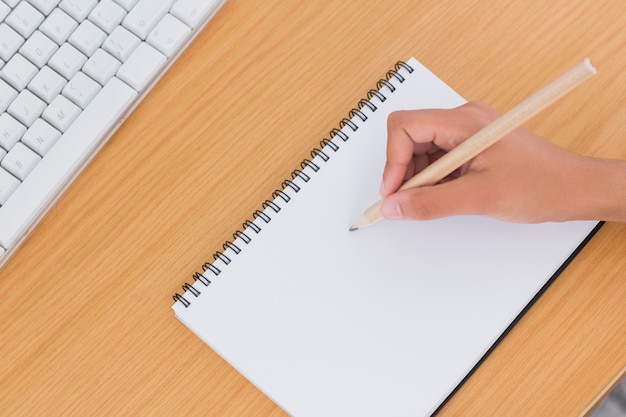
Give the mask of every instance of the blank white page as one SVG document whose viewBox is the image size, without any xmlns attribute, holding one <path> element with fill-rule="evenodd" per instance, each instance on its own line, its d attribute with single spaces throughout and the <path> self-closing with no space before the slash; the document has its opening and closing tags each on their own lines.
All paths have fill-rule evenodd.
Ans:
<svg viewBox="0 0 626 417">
<path fill-rule="evenodd" d="M 319 156 L 312 160 L 319 170 L 304 169 L 310 180 L 296 179 L 298 193 L 287 187 L 288 203 L 277 197 L 278 214 L 270 207 L 265 210 L 269 223 L 258 217 L 254 222 L 262 231 L 244 230 L 248 239 L 238 239 L 223 253 L 231 262 L 215 261 L 219 276 L 209 270 L 203 275 L 212 282 L 208 286 L 198 281 L 183 295 L 188 304 L 178 301 L 173 307 L 178 318 L 291 416 L 427 416 L 436 410 L 597 226 L 598 222 L 574 222 L 531 225 L 510 224 L 478 216 L 462 216 L 427 222 L 385 221 L 355 232 L 347 231 L 363 210 L 379 199 L 378 190 L 385 158 L 387 114 L 398 109 L 458 107 L 464 100 L 413 58 L 407 62 L 414 70 L 399 69 L 403 82 L 391 76 L 394 92 L 382 84 L 380 91 L 386 98 L 384 102 L 373 95 L 374 112 L 364 105 L 365 122 L 357 115 L 351 120 L 359 127 L 354 133 L 348 124 L 342 130 L 348 141 L 336 135 L 332 142 L 340 149 L 324 148 L 328 162 Z M 294 169 L 307 156 L 294 155 Z"/>
</svg>

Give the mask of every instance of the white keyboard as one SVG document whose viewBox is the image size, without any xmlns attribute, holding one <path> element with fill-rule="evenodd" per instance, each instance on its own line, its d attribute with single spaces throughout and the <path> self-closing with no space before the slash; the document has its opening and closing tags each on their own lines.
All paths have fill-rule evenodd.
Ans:
<svg viewBox="0 0 626 417">
<path fill-rule="evenodd" d="M 172 63 L 223 4 L 224 0 L 0 0 L 0 268 L 65 189 Z"/>
</svg>

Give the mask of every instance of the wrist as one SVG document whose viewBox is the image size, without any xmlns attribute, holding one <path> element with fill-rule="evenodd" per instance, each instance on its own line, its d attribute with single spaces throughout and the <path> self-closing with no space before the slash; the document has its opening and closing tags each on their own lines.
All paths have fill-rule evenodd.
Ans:
<svg viewBox="0 0 626 417">
<path fill-rule="evenodd" d="M 577 180 L 573 184 L 576 190 L 573 203 L 576 210 L 573 214 L 573 219 L 586 219 L 626 222 L 626 162 L 624 161 L 585 157 L 580 156 L 581 161 L 577 171 Z"/>
</svg>

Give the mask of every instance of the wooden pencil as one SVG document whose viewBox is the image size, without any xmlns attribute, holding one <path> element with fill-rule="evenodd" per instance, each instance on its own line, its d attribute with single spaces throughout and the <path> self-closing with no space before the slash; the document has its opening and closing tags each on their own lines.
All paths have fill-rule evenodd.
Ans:
<svg viewBox="0 0 626 417">
<path fill-rule="evenodd" d="M 596 73 L 596 69 L 590 60 L 587 58 L 582 61 L 502 115 L 493 122 L 463 142 L 417 174 L 402 185 L 399 190 L 435 184 L 531 118 L 569 92 Z M 379 201 L 367 209 L 364 213 L 351 227 L 351 231 L 357 230 L 373 224 L 382 219 L 381 210 L 382 200 Z"/>
</svg>

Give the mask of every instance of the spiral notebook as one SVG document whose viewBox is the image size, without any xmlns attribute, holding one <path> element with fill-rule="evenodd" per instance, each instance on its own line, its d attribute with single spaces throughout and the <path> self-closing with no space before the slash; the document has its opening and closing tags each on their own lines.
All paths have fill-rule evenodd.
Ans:
<svg viewBox="0 0 626 417">
<path fill-rule="evenodd" d="M 376 200 L 385 158 L 387 114 L 397 109 L 448 108 L 464 104 L 464 99 L 413 58 L 389 71 L 307 157 L 294 155 L 299 164 L 233 235 L 175 296 L 173 310 L 184 324 L 289 414 L 300 417 L 365 416 L 425 416 L 434 414 L 599 227 L 598 222 L 574 222 L 531 225 L 510 224 L 478 216 L 461 216 L 426 222 L 384 221 L 357 232 L 348 232 L 350 225 Z"/>
</svg>

